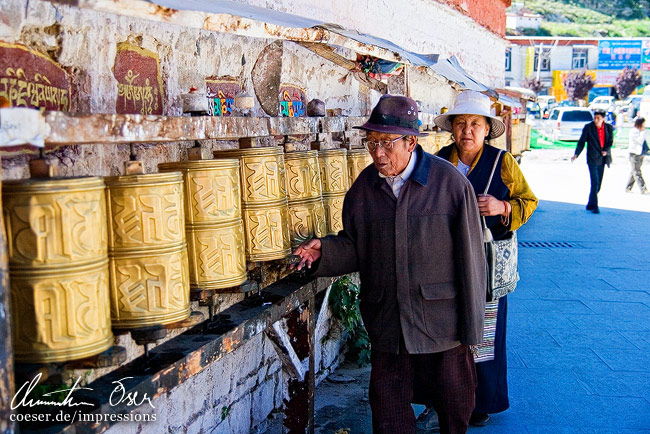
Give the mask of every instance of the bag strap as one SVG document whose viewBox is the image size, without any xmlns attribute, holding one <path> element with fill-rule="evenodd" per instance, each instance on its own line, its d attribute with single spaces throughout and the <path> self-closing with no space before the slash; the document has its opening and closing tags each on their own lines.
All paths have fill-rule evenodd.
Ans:
<svg viewBox="0 0 650 434">
<path fill-rule="evenodd" d="M 486 186 L 483 195 L 487 194 L 490 186 L 499 161 L 501 154 L 505 151 L 500 150 L 496 157 Z M 485 216 L 481 216 L 482 223 L 483 229 L 483 239 L 484 243 L 492 242 L 493 238 L 491 232 L 487 227 L 486 223 Z"/>
</svg>

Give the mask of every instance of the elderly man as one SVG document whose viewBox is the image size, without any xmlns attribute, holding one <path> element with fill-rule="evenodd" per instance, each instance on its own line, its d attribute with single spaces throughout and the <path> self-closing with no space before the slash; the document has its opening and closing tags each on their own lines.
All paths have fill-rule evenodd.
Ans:
<svg viewBox="0 0 650 434">
<path fill-rule="evenodd" d="M 366 147 L 375 163 L 364 169 L 345 197 L 342 215 L 344 228 L 338 235 L 306 241 L 294 252 L 302 258 L 297 268 L 310 267 L 315 275 L 326 276 L 338 275 L 359 271 L 361 279 L 361 313 L 371 341 L 371 373 L 369 393 L 374 433 L 402 434 L 415 432 L 415 418 L 411 405 L 414 381 L 430 392 L 428 400 L 438 413 L 442 433 L 465 433 L 473 407 L 476 376 L 473 358 L 468 346 L 482 342 L 486 286 L 485 261 L 476 199 L 471 184 L 449 163 L 426 153 L 416 142 L 420 134 L 416 101 L 402 96 L 385 96 L 378 103 L 367 122 L 359 128 L 367 131 Z"/>
</svg>

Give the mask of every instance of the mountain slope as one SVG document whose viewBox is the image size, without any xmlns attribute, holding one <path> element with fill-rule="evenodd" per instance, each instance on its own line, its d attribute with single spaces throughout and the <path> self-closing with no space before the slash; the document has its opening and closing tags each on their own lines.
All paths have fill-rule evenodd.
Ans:
<svg viewBox="0 0 650 434">
<path fill-rule="evenodd" d="M 526 8 L 543 16 L 544 20 L 539 30 L 527 29 L 518 34 L 546 36 L 608 37 L 637 37 L 650 36 L 650 0 L 612 0 L 608 1 L 600 0 L 528 0 L 524 2 Z"/>
</svg>

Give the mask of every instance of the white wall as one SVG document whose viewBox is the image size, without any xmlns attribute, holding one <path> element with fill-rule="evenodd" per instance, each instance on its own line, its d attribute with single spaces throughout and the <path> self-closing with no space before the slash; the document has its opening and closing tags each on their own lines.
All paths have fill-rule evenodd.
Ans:
<svg viewBox="0 0 650 434">
<path fill-rule="evenodd" d="M 299 2 L 292 0 L 241 0 L 241 3 L 267 8 L 340 25 L 390 40 L 408 50 L 420 53 L 438 53 L 445 58 L 455 54 L 468 72 L 489 86 L 499 87 L 503 85 L 504 50 L 507 45 L 507 41 L 477 24 L 470 18 L 439 2 L 432 0 L 360 0 L 356 1 L 342 0 L 304 0 Z"/>
</svg>

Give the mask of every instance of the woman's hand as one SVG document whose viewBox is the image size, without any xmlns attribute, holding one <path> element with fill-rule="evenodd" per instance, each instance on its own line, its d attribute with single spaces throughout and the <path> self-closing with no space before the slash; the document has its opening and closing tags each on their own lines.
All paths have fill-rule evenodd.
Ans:
<svg viewBox="0 0 650 434">
<path fill-rule="evenodd" d="M 322 244 L 319 239 L 311 239 L 301 244 L 293 253 L 295 255 L 300 256 L 300 261 L 296 268 L 300 271 L 306 264 L 307 268 L 311 268 L 312 263 L 318 260 L 321 256 L 321 248 Z M 294 269 L 294 265 L 290 265 L 290 269 Z"/>
<path fill-rule="evenodd" d="M 494 216 L 501 215 L 507 217 L 509 213 L 508 211 L 508 207 L 505 201 L 499 200 L 493 196 L 488 194 L 482 195 L 478 195 L 478 206 L 481 216 Z"/>
</svg>

